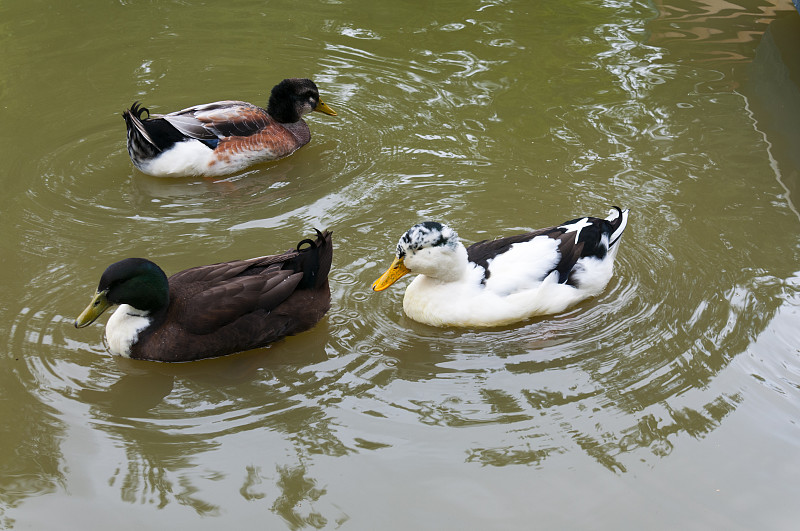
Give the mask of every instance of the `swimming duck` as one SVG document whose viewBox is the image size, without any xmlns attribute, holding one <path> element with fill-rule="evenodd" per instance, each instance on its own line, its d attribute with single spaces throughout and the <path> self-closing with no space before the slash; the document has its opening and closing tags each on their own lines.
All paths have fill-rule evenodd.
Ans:
<svg viewBox="0 0 800 531">
<path fill-rule="evenodd" d="M 440 222 L 426 222 L 415 225 L 400 238 L 392 265 L 371 287 L 381 292 L 407 273 L 419 273 L 406 289 L 403 304 L 404 312 L 414 320 L 434 326 L 485 327 L 505 325 L 539 315 L 558 313 L 587 298 L 599 294 L 611 278 L 619 240 L 627 224 L 629 211 L 614 207 L 607 219 L 585 217 L 565 222 L 560 225 L 493 240 L 484 240 L 465 248 L 454 229 Z"/>
<path fill-rule="evenodd" d="M 284 337 L 308 330 L 322 318 L 331 305 L 328 278 L 332 257 L 331 232 L 317 232 L 316 240 L 304 239 L 293 249 L 282 254 L 190 268 L 169 277 L 153 262 L 139 258 L 130 258 L 111 264 L 102 275 L 95 296 L 75 322 L 76 327 L 84 327 L 95 321 L 109 306 L 120 304 L 106 325 L 107 344 L 112 354 L 131 358 L 172 362 L 215 357 L 261 347 Z"/>
<path fill-rule="evenodd" d="M 155 176 L 216 176 L 234 173 L 254 164 L 286 157 L 310 141 L 310 129 L 301 116 L 315 110 L 335 117 L 336 113 L 321 100 L 316 84 L 309 79 L 283 79 L 272 89 L 267 109 L 242 101 L 221 101 L 191 107 L 164 115 L 150 115 L 149 111 L 136 102 L 122 114 L 127 126 L 127 148 L 133 164 L 144 173 Z"/>
</svg>

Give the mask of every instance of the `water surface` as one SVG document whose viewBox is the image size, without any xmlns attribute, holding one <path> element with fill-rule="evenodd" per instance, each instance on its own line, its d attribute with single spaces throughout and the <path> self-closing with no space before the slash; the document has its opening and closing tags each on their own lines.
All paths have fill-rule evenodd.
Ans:
<svg viewBox="0 0 800 531">
<path fill-rule="evenodd" d="M 796 127 L 800 99 L 784 45 L 799 17 L 788 1 L 716 2 L 359 2 L 319 2 L 302 9 L 292 2 L 206 4 L 5 2 L 0 8 L 0 124 L 1 292 L 0 416 L 4 451 L 0 460 L 0 525 L 11 528 L 189 527 L 393 529 L 660 528 L 790 529 L 798 518 L 800 248 Z M 110 358 L 101 339 L 105 318 L 85 330 L 72 327 L 107 264 L 126 256 L 149 256 L 171 274 L 189 266 L 279 252 L 308 236 L 314 227 L 334 230 L 333 306 L 315 329 L 258 351 L 190 364 L 167 365 Z M 402 313 L 403 282 L 379 295 L 369 285 L 387 267 L 399 235 L 418 220 L 437 219 L 451 223 L 467 243 L 606 212 L 613 203 L 633 210 L 612 281 L 603 294 L 562 314 L 492 330 L 437 329 L 413 322 Z M 312 77 L 338 117 L 310 116 L 312 142 L 289 158 L 222 179 L 156 179 L 135 171 L 127 157 L 121 111 L 136 99 L 158 113 L 224 98 L 264 104 L 271 85 L 290 75 Z"/>
</svg>

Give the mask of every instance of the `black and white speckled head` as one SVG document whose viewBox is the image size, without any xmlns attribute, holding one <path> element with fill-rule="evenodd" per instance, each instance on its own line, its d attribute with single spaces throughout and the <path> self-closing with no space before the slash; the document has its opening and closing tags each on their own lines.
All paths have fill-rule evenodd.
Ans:
<svg viewBox="0 0 800 531">
<path fill-rule="evenodd" d="M 412 226 L 400 239 L 397 246 L 396 256 L 391 266 L 372 286 L 375 291 L 382 291 L 408 273 L 418 274 L 412 285 L 419 281 L 426 282 L 425 277 L 440 282 L 448 282 L 457 280 L 463 276 L 468 267 L 468 255 L 465 247 L 461 243 L 455 230 L 439 222 L 425 222 Z"/>
<path fill-rule="evenodd" d="M 444 224 L 437 222 L 426 221 L 415 225 L 408 230 L 400 239 L 397 246 L 396 255 L 400 258 L 404 258 L 408 255 L 412 255 L 418 251 L 426 248 L 443 247 L 447 247 L 454 249 L 458 246 L 459 242 L 458 236 L 455 230 Z"/>
</svg>

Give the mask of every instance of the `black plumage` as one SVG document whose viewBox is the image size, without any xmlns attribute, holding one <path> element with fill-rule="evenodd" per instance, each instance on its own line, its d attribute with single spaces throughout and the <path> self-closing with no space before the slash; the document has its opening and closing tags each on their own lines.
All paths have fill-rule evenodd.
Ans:
<svg viewBox="0 0 800 531">
<path fill-rule="evenodd" d="M 122 115 L 126 123 L 127 135 L 127 148 L 132 159 L 143 159 L 154 158 L 164 151 L 170 148 L 176 143 L 184 140 L 184 135 L 163 118 L 150 118 L 148 109 L 142 106 L 138 102 L 134 102 L 130 109 L 124 111 Z M 143 114 L 148 115 L 146 119 Z"/>
</svg>

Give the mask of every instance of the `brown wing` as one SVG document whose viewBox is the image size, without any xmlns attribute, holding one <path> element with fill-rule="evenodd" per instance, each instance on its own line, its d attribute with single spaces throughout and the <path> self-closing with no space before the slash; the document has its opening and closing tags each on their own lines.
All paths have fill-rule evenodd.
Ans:
<svg viewBox="0 0 800 531">
<path fill-rule="evenodd" d="M 286 261 L 297 257 L 300 252 L 293 250 L 282 254 L 196 267 L 177 273 L 169 278 L 169 282 L 176 320 L 191 333 L 202 334 L 211 332 L 226 325 L 245 314 L 261 309 L 269 312 L 287 298 L 302 279 L 302 274 L 294 275 L 292 270 L 280 271 Z"/>
<path fill-rule="evenodd" d="M 152 330 L 146 332 L 132 348 L 131 358 L 166 361 L 186 361 L 223 355 L 264 346 L 285 336 L 308 330 L 320 320 L 330 307 L 330 292 L 327 279 L 332 259 L 331 233 L 317 231 L 317 240 L 303 240 L 292 250 L 276 255 L 193 268 L 176 274 L 169 278 L 171 303 L 165 314 L 157 317 L 162 322 Z"/>
<path fill-rule="evenodd" d="M 280 264 L 297 256 L 299 251 L 291 250 L 282 254 L 266 256 L 195 267 L 177 273 L 168 278 L 171 285 L 197 283 L 201 282 L 212 283 L 222 282 L 235 277 L 249 269 L 249 274 L 256 274 L 270 267 Z"/>
<path fill-rule="evenodd" d="M 165 115 L 159 116 L 167 121 L 182 133 L 190 137 L 202 140 L 219 139 L 234 136 L 248 136 L 258 132 L 273 124 L 277 123 L 264 109 L 246 102 L 228 100 L 195 106 Z"/>
<path fill-rule="evenodd" d="M 179 316 L 179 322 L 188 332 L 200 335 L 213 332 L 233 322 L 244 315 L 253 313 L 260 310 L 266 313 L 270 312 L 283 302 L 292 294 L 302 278 L 303 274 L 289 271 L 276 270 L 254 276 L 239 277 L 221 282 L 186 299 L 183 310 Z"/>
</svg>

